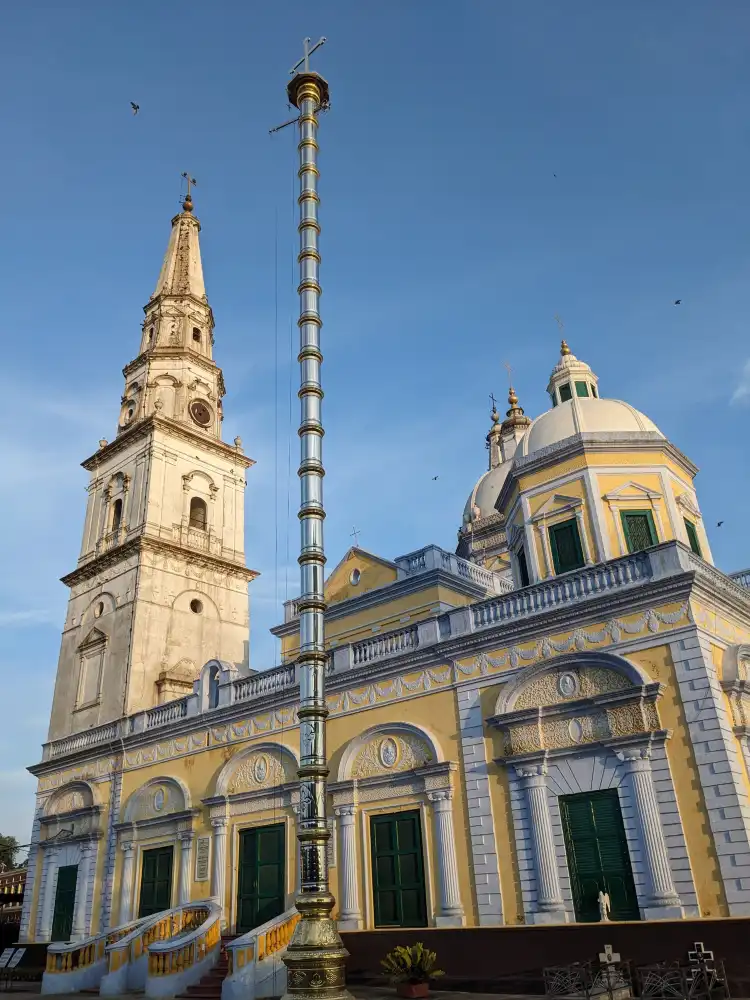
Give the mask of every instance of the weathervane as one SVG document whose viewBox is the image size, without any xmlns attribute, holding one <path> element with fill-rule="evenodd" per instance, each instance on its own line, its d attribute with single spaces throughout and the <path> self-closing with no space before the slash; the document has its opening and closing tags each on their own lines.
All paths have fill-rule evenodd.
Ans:
<svg viewBox="0 0 750 1000">
<path fill-rule="evenodd" d="M 301 917 L 283 960 L 288 969 L 286 1000 L 306 1000 L 323 986 L 322 1000 L 352 1000 L 345 986 L 345 961 L 347 954 L 331 914 L 336 904 L 329 887 L 328 863 L 327 782 L 329 771 L 326 753 L 325 726 L 328 713 L 325 692 L 326 667 L 324 571 L 325 567 L 322 441 L 323 437 L 320 333 L 322 324 L 319 309 L 319 209 L 317 153 L 318 111 L 328 105 L 328 83 L 318 74 L 309 70 L 309 57 L 326 39 L 322 39 L 311 49 L 306 38 L 303 57 L 291 71 L 303 67 L 286 86 L 289 100 L 299 111 L 299 282 L 300 382 L 300 509 L 301 543 L 300 556 L 301 592 L 298 600 L 300 645 L 297 663 L 300 687 L 297 713 L 300 733 L 299 806 L 297 829 L 300 864 L 300 890 L 295 903 Z"/>
</svg>

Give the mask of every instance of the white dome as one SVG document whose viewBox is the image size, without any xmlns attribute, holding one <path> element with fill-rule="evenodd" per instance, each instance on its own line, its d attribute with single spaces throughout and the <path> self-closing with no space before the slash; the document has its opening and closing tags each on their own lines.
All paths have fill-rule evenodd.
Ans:
<svg viewBox="0 0 750 1000">
<path fill-rule="evenodd" d="M 601 433 L 622 432 L 639 433 L 650 432 L 664 436 L 649 418 L 626 402 L 612 399 L 577 397 L 553 408 L 533 420 L 518 447 L 517 456 L 524 457 L 579 433 Z"/>
<path fill-rule="evenodd" d="M 479 516 L 484 517 L 497 513 L 495 503 L 512 465 L 512 461 L 506 461 L 484 473 L 474 487 L 466 502 L 463 515 L 463 523 L 466 524 L 472 521 L 472 512 L 475 506 L 479 508 Z"/>
</svg>

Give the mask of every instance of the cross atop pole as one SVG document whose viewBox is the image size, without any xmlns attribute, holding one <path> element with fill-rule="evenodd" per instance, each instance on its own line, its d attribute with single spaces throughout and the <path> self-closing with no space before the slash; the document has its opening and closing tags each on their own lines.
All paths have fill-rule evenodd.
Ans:
<svg viewBox="0 0 750 1000">
<path fill-rule="evenodd" d="M 489 398 L 491 403 L 492 411 L 496 411 L 496 402 L 497 402 L 494 396 L 494 393 L 490 393 Z"/>
<path fill-rule="evenodd" d="M 308 37 L 303 40 L 303 57 L 290 69 L 290 75 L 294 75 L 301 66 L 303 67 L 303 73 L 310 73 L 309 64 L 309 56 L 327 41 L 326 37 L 322 36 L 316 44 L 310 48 L 310 43 L 311 39 Z"/>
<path fill-rule="evenodd" d="M 503 362 L 503 367 L 507 370 L 509 386 L 512 385 L 512 369 L 511 365 L 507 362 Z"/>
<path fill-rule="evenodd" d="M 553 316 L 557 324 L 561 334 L 563 333 L 564 329 L 564 323 L 561 317 L 557 313 Z"/>
<path fill-rule="evenodd" d="M 354 539 L 354 543 L 355 547 L 359 548 L 359 536 L 361 532 L 354 526 L 351 535 Z"/>
<path fill-rule="evenodd" d="M 197 186 L 197 180 L 189 175 L 188 171 L 184 171 L 181 175 L 187 182 L 187 191 L 186 200 L 191 200 L 191 186 Z"/>
</svg>

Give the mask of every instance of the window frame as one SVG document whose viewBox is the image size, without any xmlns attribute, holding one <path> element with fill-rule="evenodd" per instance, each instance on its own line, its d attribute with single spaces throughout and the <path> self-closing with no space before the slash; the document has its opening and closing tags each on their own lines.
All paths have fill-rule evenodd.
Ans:
<svg viewBox="0 0 750 1000">
<path fill-rule="evenodd" d="M 516 560 L 518 568 L 518 576 L 521 589 L 531 585 L 531 580 L 528 565 L 528 559 L 526 553 L 525 545 L 521 543 L 515 551 Z M 526 579 L 524 580 L 524 575 Z"/>
<path fill-rule="evenodd" d="M 650 530 L 652 540 L 650 545 L 646 547 L 649 548 L 659 544 L 659 538 L 652 510 L 645 508 L 639 508 L 637 509 L 628 509 L 620 511 L 620 521 L 623 532 L 627 554 L 635 554 L 636 552 L 645 551 L 645 549 L 634 549 L 631 545 L 631 537 L 627 519 L 631 515 L 645 516 Z"/>
<path fill-rule="evenodd" d="M 572 399 L 573 395 L 573 391 L 570 381 L 562 384 L 558 387 L 558 391 L 560 402 L 563 403 Z M 563 390 L 567 390 L 569 394 L 567 397 L 563 398 Z"/>
<path fill-rule="evenodd" d="M 697 527 L 697 523 L 691 520 L 687 517 L 683 517 L 683 519 L 690 549 L 696 555 L 703 559 Z"/>
<path fill-rule="evenodd" d="M 590 398 L 590 390 L 589 383 L 584 380 L 578 380 L 574 382 L 576 394 L 577 398 Z"/>
<path fill-rule="evenodd" d="M 578 518 L 575 516 L 548 525 L 547 530 L 555 575 L 561 575 L 568 572 L 572 572 L 584 568 L 586 564 L 584 552 L 578 524 Z M 579 565 L 566 568 L 560 568 L 560 560 L 556 535 L 561 528 L 573 526 L 577 551 L 580 561 Z"/>
<path fill-rule="evenodd" d="M 190 498 L 188 509 L 188 526 L 195 530 L 208 531 L 208 505 L 203 497 L 195 495 Z M 193 517 L 194 504 L 196 508 L 200 505 L 203 512 L 203 521 L 202 525 L 194 522 Z"/>
</svg>

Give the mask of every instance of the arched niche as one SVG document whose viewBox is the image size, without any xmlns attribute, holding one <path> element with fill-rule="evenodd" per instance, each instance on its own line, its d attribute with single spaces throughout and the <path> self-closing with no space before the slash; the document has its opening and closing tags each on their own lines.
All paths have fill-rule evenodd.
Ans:
<svg viewBox="0 0 750 1000">
<path fill-rule="evenodd" d="M 732 684 L 736 681 L 745 681 L 749 679 L 750 667 L 750 644 L 738 644 L 727 648 L 724 653 L 722 663 L 722 681 L 724 685 Z"/>
<path fill-rule="evenodd" d="M 639 667 L 620 655 L 605 652 L 587 651 L 562 655 L 541 662 L 521 672 L 518 677 L 503 687 L 496 703 L 495 712 L 497 716 L 535 707 L 557 705 L 572 701 L 643 687 L 651 682 L 649 676 Z"/>
<path fill-rule="evenodd" d="M 338 781 L 404 772 L 424 765 L 444 762 L 444 756 L 435 737 L 424 728 L 414 724 L 394 722 L 390 722 L 368 729 L 349 743 L 341 758 L 338 769 Z"/>
<path fill-rule="evenodd" d="M 233 756 L 220 771 L 216 784 L 216 796 L 228 796 L 252 792 L 297 782 L 298 760 L 293 750 L 285 744 L 265 742 L 250 747 Z"/>
<path fill-rule="evenodd" d="M 198 691 L 200 711 L 205 712 L 218 707 L 219 703 L 219 693 L 220 685 L 227 683 L 236 677 L 238 672 L 234 664 L 217 659 L 211 659 L 205 663 L 200 672 L 198 683 Z"/>
<path fill-rule="evenodd" d="M 141 821 L 168 817 L 185 812 L 191 808 L 190 790 L 181 780 L 172 776 L 162 776 L 150 780 L 130 795 L 124 810 L 124 823 L 137 823 Z"/>
<path fill-rule="evenodd" d="M 66 784 L 54 792 L 47 801 L 44 811 L 46 817 L 57 816 L 92 808 L 98 804 L 93 788 L 86 781 L 77 781 Z"/>
</svg>

